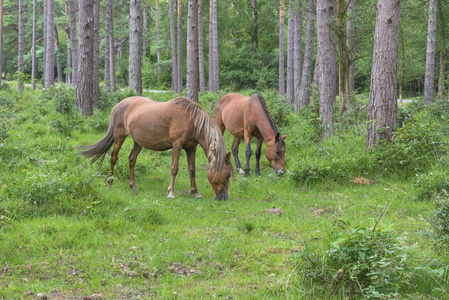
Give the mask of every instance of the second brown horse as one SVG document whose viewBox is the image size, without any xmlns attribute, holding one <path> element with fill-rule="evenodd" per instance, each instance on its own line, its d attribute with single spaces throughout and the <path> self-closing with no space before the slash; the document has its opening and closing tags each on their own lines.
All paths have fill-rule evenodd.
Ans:
<svg viewBox="0 0 449 300">
<path fill-rule="evenodd" d="M 264 99 L 258 94 L 248 97 L 233 92 L 222 97 L 218 102 L 215 108 L 215 120 L 222 133 L 227 129 L 234 137 L 232 148 L 233 153 L 237 170 L 243 175 L 243 171 L 238 156 L 238 150 L 241 139 L 243 138 L 246 146 L 246 164 L 244 176 L 249 176 L 249 163 L 252 152 L 250 144 L 252 137 L 256 137 L 257 141 L 255 173 L 260 176 L 260 165 L 261 147 L 264 139 L 266 143 L 266 148 L 265 155 L 275 172 L 282 175 L 285 170 L 284 153 L 285 155 L 285 142 L 286 134 L 281 136 L 276 127 L 274 120 L 269 112 Z"/>
</svg>

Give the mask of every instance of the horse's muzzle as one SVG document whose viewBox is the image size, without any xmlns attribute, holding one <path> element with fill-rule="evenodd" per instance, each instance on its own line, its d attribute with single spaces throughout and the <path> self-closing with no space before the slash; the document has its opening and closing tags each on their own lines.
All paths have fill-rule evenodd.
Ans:
<svg viewBox="0 0 449 300">
<path fill-rule="evenodd" d="M 228 197 L 228 195 L 224 193 L 221 193 L 217 195 L 215 199 L 218 200 L 226 200 Z"/>
<path fill-rule="evenodd" d="M 283 175 L 284 173 L 284 171 L 277 169 L 279 170 L 275 170 L 275 173 L 278 175 Z"/>
</svg>

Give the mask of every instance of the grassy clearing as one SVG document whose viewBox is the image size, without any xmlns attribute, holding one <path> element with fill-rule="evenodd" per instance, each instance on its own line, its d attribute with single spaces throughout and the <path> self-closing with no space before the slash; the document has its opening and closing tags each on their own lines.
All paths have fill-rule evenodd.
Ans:
<svg viewBox="0 0 449 300">
<path fill-rule="evenodd" d="M 108 157 L 101 168 L 76 155 L 76 146 L 94 142 L 104 135 L 109 119 L 109 107 L 128 92 L 102 98 L 102 104 L 108 109 L 98 110 L 93 117 L 83 118 L 61 106 L 61 99 L 72 99 L 59 91 L 55 98 L 26 90 L 25 96 L 11 99 L 8 110 L 0 110 L 4 126 L 0 149 L 0 299 L 34 299 L 41 291 L 54 299 L 95 299 L 187 298 L 282 299 L 286 298 L 319 299 L 361 299 L 374 296 L 354 287 L 355 283 L 348 278 L 346 282 L 327 280 L 325 274 L 332 271 L 323 252 L 335 241 L 339 222 L 345 220 L 349 228 L 377 226 L 378 230 L 390 229 L 405 236 L 400 241 L 408 249 L 407 266 L 424 266 L 410 278 L 410 285 L 398 286 L 391 298 L 440 299 L 448 295 L 447 253 L 436 251 L 426 234 L 431 228 L 426 219 L 435 210 L 431 195 L 420 201 L 415 199 L 424 192 L 434 193 L 433 183 L 417 185 L 414 174 L 402 174 L 392 162 L 372 156 L 364 150 L 363 120 L 355 125 L 347 125 L 357 117 L 337 125 L 342 129 L 330 140 L 320 143 L 315 136 L 319 130 L 307 115 L 296 116 L 288 112 L 269 90 L 263 94 L 282 132 L 287 134 L 287 174 L 282 177 L 275 176 L 265 158 L 261 160 L 261 177 L 254 176 L 254 156 L 252 162 L 250 179 L 237 175 L 231 182 L 230 198 L 226 201 L 216 201 L 206 176 L 207 160 L 201 148 L 197 153 L 197 184 L 203 199 L 190 197 L 186 158 L 183 152 L 175 187 L 176 199 L 166 199 L 170 177 L 171 151 L 155 152 L 143 150 L 136 164 L 137 193 L 129 188 L 127 158 L 132 146 L 130 137 L 121 150 L 112 188 L 107 188 Z M 438 160 L 424 171 L 421 164 L 404 161 L 408 169 L 418 170 L 433 182 L 432 172 L 445 176 L 444 154 L 440 154 Z M 200 97 L 201 103 L 210 114 L 219 96 L 207 92 Z M 316 260 L 316 266 L 323 271 L 318 279 L 303 275 L 305 271 L 320 273 L 303 260 L 306 254 Z M 162 101 L 174 98 L 174 94 L 153 93 L 146 96 Z M 225 132 L 225 139 L 229 149 L 232 142 L 231 136 Z M 244 157 L 244 146 L 240 145 L 240 158 Z M 388 207 L 379 222 L 385 203 Z"/>
</svg>

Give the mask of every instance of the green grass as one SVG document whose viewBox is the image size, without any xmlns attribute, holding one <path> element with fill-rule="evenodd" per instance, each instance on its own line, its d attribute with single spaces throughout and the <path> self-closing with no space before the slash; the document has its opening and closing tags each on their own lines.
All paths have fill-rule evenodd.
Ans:
<svg viewBox="0 0 449 300">
<path fill-rule="evenodd" d="M 183 152 L 175 187 L 176 200 L 166 198 L 170 178 L 171 152 L 142 151 L 136 163 L 136 184 L 140 191 L 134 192 L 129 187 L 127 158 L 132 147 L 131 137 L 126 141 L 120 153 L 112 188 L 107 187 L 106 178 L 109 168 L 109 156 L 100 168 L 77 155 L 76 146 L 93 143 L 106 133 L 91 124 L 109 122 L 109 112 L 96 112 L 95 116 L 85 119 L 76 116 L 76 126 L 67 134 L 52 123 L 57 118 L 64 119 L 49 108 L 46 114 L 37 114 L 33 111 L 40 94 L 27 91 L 27 96 L 16 101 L 14 108 L 16 117 L 3 117 L 10 137 L 0 142 L 0 299 L 33 299 L 41 292 L 58 299 L 79 299 L 97 294 L 106 299 L 177 298 L 290 299 L 363 299 L 363 295 L 345 287 L 322 286 L 301 277 L 299 253 L 307 249 L 323 249 L 330 243 L 335 224 L 340 220 L 347 220 L 354 226 L 373 227 L 380 217 L 385 201 L 388 208 L 380 223 L 380 227 L 392 226 L 398 232 L 408 232 L 405 243 L 425 261 L 437 259 L 443 266 L 449 261 L 447 254 L 435 252 L 423 233 L 430 226 L 425 219 L 433 210 L 432 201 L 417 201 L 413 179 L 383 175 L 370 185 L 355 183 L 352 178 L 335 181 L 331 178 L 309 185 L 296 185 L 290 176 L 297 165 L 324 164 L 354 155 L 362 157 L 363 137 L 340 135 L 333 140 L 319 144 L 307 142 L 302 134 L 310 130 L 305 119 L 300 119 L 281 130 L 287 134 L 287 174 L 280 178 L 274 174 L 263 154 L 261 161 L 261 177 L 254 174 L 254 155 L 251 161 L 251 176 L 247 178 L 237 175 L 232 179 L 229 200 L 216 202 L 203 166 L 208 163 L 202 149 L 197 150 L 196 175 L 198 188 L 203 197 L 198 200 L 189 194 L 190 187 L 186 158 Z M 423 277 L 401 297 L 412 299 L 436 299 L 448 295 L 447 273 L 438 281 Z M 209 112 L 220 95 L 208 93 L 199 99 Z M 160 101 L 173 96 L 155 93 L 147 96 Z M 225 132 L 225 139 L 229 149 L 233 138 Z M 239 158 L 244 162 L 244 147 L 242 142 Z M 280 209 L 281 215 L 269 211 L 274 208 Z M 375 175 L 367 174 L 367 179 L 374 180 Z"/>
</svg>

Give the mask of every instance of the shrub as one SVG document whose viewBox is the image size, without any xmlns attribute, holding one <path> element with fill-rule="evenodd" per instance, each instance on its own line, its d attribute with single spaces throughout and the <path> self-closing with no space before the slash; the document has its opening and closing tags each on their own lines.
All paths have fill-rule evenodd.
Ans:
<svg viewBox="0 0 449 300">
<path fill-rule="evenodd" d="M 431 224 L 431 230 L 427 233 L 433 242 L 434 247 L 439 251 L 444 252 L 448 252 L 449 240 L 449 196 L 447 192 L 445 192 L 435 197 L 434 201 L 435 203 L 435 210 L 431 215 L 427 217 L 427 221 Z"/>
<path fill-rule="evenodd" d="M 335 226 L 341 228 L 339 232 L 331 234 L 331 242 L 324 250 L 312 251 L 307 248 L 297 255 L 300 262 L 298 269 L 302 277 L 318 284 L 327 289 L 331 286 L 335 289 L 342 288 L 350 297 L 362 292 L 365 298 L 375 298 L 386 299 L 397 298 L 408 292 L 407 288 L 411 287 L 413 276 L 426 276 L 422 274 L 432 274 L 428 278 L 446 272 L 442 269 L 435 269 L 428 265 L 416 264 L 410 260 L 414 255 L 410 248 L 404 245 L 403 237 L 389 228 L 382 229 L 374 227 L 367 228 L 361 227 L 349 228 L 348 223 L 340 220 Z M 421 272 L 424 268 L 426 272 Z"/>
<path fill-rule="evenodd" d="M 449 174 L 444 170 L 440 171 L 433 172 L 426 174 L 419 174 L 421 175 L 416 174 L 414 184 L 416 191 L 416 195 L 415 199 L 420 201 L 425 200 L 430 200 L 441 195 L 446 193 L 449 189 Z"/>
</svg>

